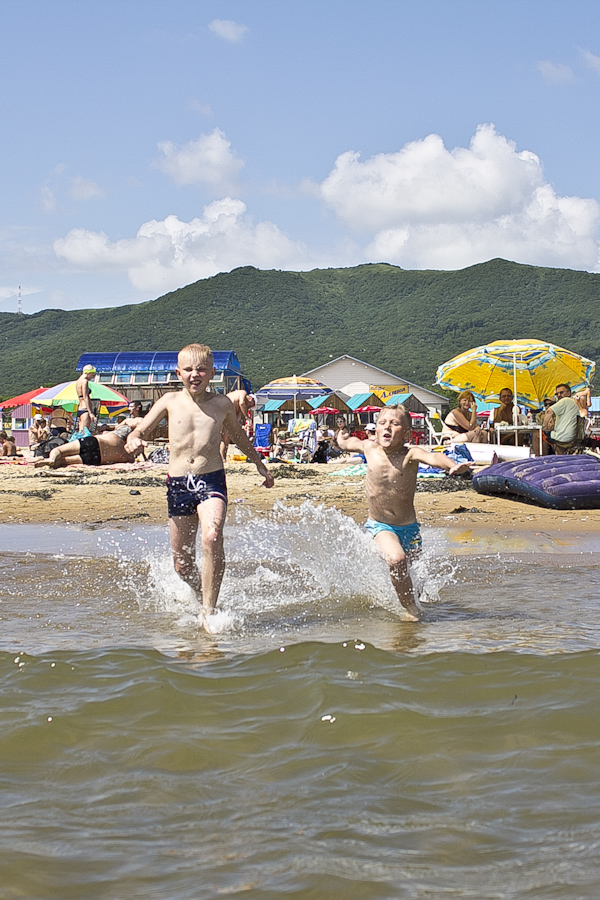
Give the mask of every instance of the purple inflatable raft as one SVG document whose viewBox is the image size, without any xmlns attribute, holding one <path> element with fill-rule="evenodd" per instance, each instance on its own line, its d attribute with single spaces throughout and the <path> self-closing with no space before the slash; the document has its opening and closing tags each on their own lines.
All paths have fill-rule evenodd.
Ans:
<svg viewBox="0 0 600 900">
<path fill-rule="evenodd" d="M 589 509 L 600 508 L 600 458 L 591 454 L 584 455 L 535 457 L 493 465 L 473 477 L 473 485 L 478 492 L 484 494 L 500 494 L 528 499 L 548 508 L 559 509 Z"/>
</svg>

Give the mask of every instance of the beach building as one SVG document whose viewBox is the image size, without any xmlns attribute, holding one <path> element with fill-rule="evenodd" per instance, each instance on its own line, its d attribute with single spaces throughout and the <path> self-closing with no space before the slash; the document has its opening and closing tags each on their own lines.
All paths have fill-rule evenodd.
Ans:
<svg viewBox="0 0 600 900">
<path fill-rule="evenodd" d="M 82 354 L 75 369 L 80 373 L 85 365 L 93 365 L 96 369 L 95 381 L 112 386 L 116 390 L 126 395 L 129 400 L 139 400 L 143 402 L 154 402 L 166 392 L 179 389 L 181 384 L 175 372 L 177 361 L 177 351 L 126 351 L 122 352 L 89 352 Z M 237 355 L 232 351 L 213 351 L 215 374 L 211 382 L 211 389 L 220 393 L 224 393 L 241 388 L 251 391 L 250 381 L 243 376 Z"/>
<path fill-rule="evenodd" d="M 384 403 L 394 394 L 411 395 L 426 407 L 430 415 L 436 413 L 443 417 L 447 412 L 449 404 L 447 398 L 387 371 L 348 355 L 343 355 L 316 368 L 303 373 L 303 377 L 308 377 L 327 384 L 333 390 L 351 398 L 359 394 L 376 395 Z"/>
</svg>

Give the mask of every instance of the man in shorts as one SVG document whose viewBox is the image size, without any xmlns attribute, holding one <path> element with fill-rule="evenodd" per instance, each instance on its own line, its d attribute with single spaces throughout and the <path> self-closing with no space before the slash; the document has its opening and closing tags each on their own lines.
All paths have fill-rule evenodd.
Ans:
<svg viewBox="0 0 600 900">
<path fill-rule="evenodd" d="M 127 451 L 134 452 L 148 443 L 144 439 L 164 417 L 168 415 L 170 456 L 167 493 L 172 553 L 176 572 L 192 588 L 202 605 L 200 621 L 208 632 L 212 632 L 211 619 L 214 613 L 225 569 L 223 534 L 227 505 L 227 490 L 220 447 L 222 433 L 224 428 L 237 446 L 256 466 L 266 488 L 273 487 L 274 479 L 240 426 L 233 403 L 227 396 L 207 390 L 215 371 L 211 349 L 204 345 L 192 344 L 180 350 L 176 372 L 183 384 L 183 390 L 164 394 L 129 436 L 125 445 Z M 196 539 L 199 526 L 203 553 L 201 572 L 196 565 Z"/>
</svg>

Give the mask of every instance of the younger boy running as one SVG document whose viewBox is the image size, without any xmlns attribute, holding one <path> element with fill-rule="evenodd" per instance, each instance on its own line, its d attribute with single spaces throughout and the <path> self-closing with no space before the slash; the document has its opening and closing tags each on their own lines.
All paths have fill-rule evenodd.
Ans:
<svg viewBox="0 0 600 900">
<path fill-rule="evenodd" d="M 209 383 L 215 372 L 211 350 L 205 345 L 191 344 L 182 349 L 178 355 L 177 374 L 183 384 L 183 390 L 164 394 L 154 405 L 142 421 L 129 436 L 124 448 L 132 453 L 147 445 L 144 436 L 153 430 L 164 416 L 168 415 L 170 456 L 167 494 L 171 544 L 176 573 L 191 587 L 202 604 L 201 622 L 208 632 L 212 631 L 210 619 L 215 610 L 225 567 L 223 531 L 227 505 L 227 489 L 220 448 L 221 434 L 224 427 L 239 448 L 256 466 L 266 488 L 272 487 L 275 481 L 238 422 L 233 404 L 225 395 L 208 391 Z M 201 573 L 196 564 L 196 538 L 200 525 L 203 554 Z"/>
<path fill-rule="evenodd" d="M 411 423 L 409 413 L 402 405 L 384 408 L 378 417 L 374 439 L 362 440 L 349 436 L 347 430 L 337 432 L 337 442 L 342 450 L 357 451 L 365 455 L 367 464 L 366 487 L 369 517 L 365 526 L 374 539 L 380 552 L 388 564 L 392 582 L 400 602 L 406 610 L 411 621 L 419 621 L 420 615 L 407 563 L 421 548 L 421 537 L 414 507 L 414 499 L 419 462 L 448 470 L 450 474 L 458 474 L 469 470 L 468 464 L 458 465 L 443 454 L 429 452 L 417 446 L 406 446 L 410 433 Z"/>
</svg>

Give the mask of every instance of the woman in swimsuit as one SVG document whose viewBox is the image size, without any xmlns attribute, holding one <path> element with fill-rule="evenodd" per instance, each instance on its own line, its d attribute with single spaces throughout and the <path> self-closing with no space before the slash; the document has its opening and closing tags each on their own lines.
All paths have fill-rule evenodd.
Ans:
<svg viewBox="0 0 600 900">
<path fill-rule="evenodd" d="M 474 395 L 469 391 L 464 391 L 458 395 L 458 406 L 450 412 L 444 421 L 442 433 L 442 441 L 458 443 L 468 442 L 487 443 L 487 434 L 477 423 L 477 409 Z"/>
<path fill-rule="evenodd" d="M 71 465 L 88 465 L 95 466 L 133 462 L 135 457 L 124 449 L 125 442 L 128 436 L 142 420 L 141 418 L 128 418 L 113 431 L 105 432 L 78 440 L 73 440 L 54 449 L 48 459 L 41 459 L 34 463 L 35 467 L 43 467 L 58 468 Z"/>
</svg>

